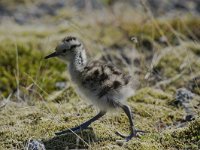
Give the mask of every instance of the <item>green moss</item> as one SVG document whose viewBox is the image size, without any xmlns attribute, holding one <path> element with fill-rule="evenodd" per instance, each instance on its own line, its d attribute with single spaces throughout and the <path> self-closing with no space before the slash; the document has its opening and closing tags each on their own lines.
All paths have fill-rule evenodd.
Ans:
<svg viewBox="0 0 200 150">
<path fill-rule="evenodd" d="M 195 54 L 199 56 L 200 56 L 200 45 L 196 43 L 188 43 L 187 48 L 188 46 L 189 51 L 190 50 Z"/>
<path fill-rule="evenodd" d="M 167 146 L 172 145 L 178 149 L 199 149 L 200 143 L 200 130 L 199 132 L 200 124 L 200 120 L 198 119 L 190 123 L 187 127 L 178 129 L 176 130 L 168 131 L 170 132 L 163 134 L 165 135 L 162 140 L 163 145 L 166 147 L 169 147 Z"/>
<path fill-rule="evenodd" d="M 55 97 L 52 98 L 54 99 L 51 98 L 53 102 L 60 103 L 65 103 L 71 101 L 73 101 L 73 99 L 77 99 L 78 97 L 73 88 L 71 87 L 67 88 L 66 90 L 62 91 L 62 93 Z"/>
<path fill-rule="evenodd" d="M 183 60 L 184 56 L 180 56 L 180 53 L 177 53 L 176 51 L 172 51 L 166 54 L 160 59 L 158 64 L 156 65 L 154 69 L 158 70 L 163 74 L 164 78 L 169 78 L 173 77 L 181 72 L 181 71 L 180 67 L 183 62 Z M 184 55 L 183 53 L 182 55 Z"/>
<path fill-rule="evenodd" d="M 183 109 L 174 107 L 171 103 L 174 99 L 174 94 L 177 88 L 181 87 L 185 87 L 187 82 L 191 80 L 191 76 L 197 76 L 200 68 L 199 55 L 199 46 L 193 42 L 186 41 L 187 38 L 194 39 L 199 37 L 199 19 L 190 18 L 188 19 L 172 19 L 167 22 L 160 20 L 156 20 L 161 31 L 159 31 L 153 22 L 147 21 L 145 23 L 119 20 L 117 26 L 112 23 L 91 23 L 83 22 L 73 23 L 68 26 L 65 23 L 54 27 L 33 28 L 33 26 L 14 26 L 12 34 L 14 38 L 10 38 L 6 30 L 0 29 L 0 59 L 0 92 L 6 96 L 17 87 L 16 79 L 19 80 L 19 85 L 20 89 L 25 96 L 24 102 L 14 102 L 14 95 L 7 105 L 0 110 L 0 125 L 2 130 L 0 130 L 0 149 L 22 149 L 29 139 L 42 139 L 45 145 L 49 149 L 79 148 L 102 149 L 153 149 L 199 149 L 199 118 L 183 127 L 177 128 L 174 124 L 178 123 L 182 119 L 185 114 Z M 65 64 L 55 59 L 45 60 L 42 58 L 47 54 L 46 50 L 54 48 L 57 41 L 70 33 L 74 32 L 79 33 L 81 30 L 82 39 L 91 54 L 95 55 L 100 52 L 100 45 L 106 48 L 111 47 L 115 50 L 115 45 L 120 46 L 122 51 L 125 46 L 134 46 L 128 39 L 130 35 L 138 37 L 139 44 L 135 46 L 140 52 L 141 57 L 138 57 L 141 64 L 137 72 L 142 80 L 147 70 L 146 66 L 150 66 L 151 61 L 148 57 L 158 54 L 162 56 L 155 65 L 155 69 L 158 71 L 161 78 L 150 85 L 145 80 L 140 90 L 132 97 L 127 102 L 132 110 L 134 115 L 134 123 L 136 128 L 150 132 L 138 138 L 134 138 L 121 146 L 116 143 L 116 140 L 123 140 L 115 134 L 115 131 L 121 131 L 122 133 L 129 134 L 129 124 L 127 116 L 119 109 L 112 115 L 107 115 L 91 125 L 92 128 L 76 134 L 70 133 L 63 136 L 55 137 L 54 132 L 73 127 L 81 123 L 94 116 L 97 112 L 91 107 L 82 102 L 71 86 L 64 90 L 58 91 L 55 86 L 56 81 L 68 81 L 65 69 Z M 49 21 L 55 22 L 60 18 L 65 18 L 74 19 L 74 13 L 68 13 L 64 10 Z M 155 86 L 161 81 L 165 81 L 178 75 L 184 71 L 181 77 L 172 82 L 167 83 L 165 86 Z M 167 38 L 171 46 L 163 45 L 158 42 L 162 32 Z M 179 37 L 170 29 L 171 27 L 185 36 L 185 41 L 178 41 Z M 26 89 L 33 83 L 32 91 Z M 83 21 L 84 19 L 78 17 L 78 21 Z M 17 62 L 16 52 L 18 52 L 18 65 Z M 200 109 L 196 109 L 198 116 Z M 16 75 L 19 70 L 19 77 Z M 188 27 L 192 31 L 188 32 Z M 149 53 L 144 53 L 147 49 Z M 191 32 L 195 32 L 192 36 Z"/>
<path fill-rule="evenodd" d="M 0 76 L 1 74 L 0 83 L 0 88 L 2 92 L 3 92 L 5 96 L 12 92 L 12 90 L 16 89 L 16 80 L 20 80 L 19 81 L 20 86 L 26 87 L 30 85 L 32 83 L 37 83 L 40 87 L 41 89 L 45 89 L 45 91 L 52 91 L 56 89 L 55 86 L 55 82 L 58 81 L 66 81 L 66 80 L 65 76 L 64 78 L 61 73 L 65 70 L 65 65 L 56 60 L 44 61 L 43 56 L 44 58 L 44 53 L 35 48 L 39 46 L 35 46 L 33 42 L 32 45 L 29 43 L 15 43 L 9 39 L 5 39 L 3 42 L 2 40 L 0 46 L 1 50 L 0 57 L 1 57 L 0 64 Z M 19 76 L 17 76 L 17 71 L 19 74 Z M 18 54 L 18 58 L 17 60 L 17 56 Z"/>
<path fill-rule="evenodd" d="M 76 148 L 85 149 L 90 147 L 91 146 L 86 143 L 88 143 L 92 144 L 95 140 L 95 135 L 93 131 L 89 129 L 82 132 L 77 133 L 77 134 L 79 137 L 79 138 L 74 134 L 69 132 L 68 134 L 51 138 L 52 139 L 44 140 L 43 140 L 46 149 L 53 150 L 56 148 L 56 149 L 65 150 L 67 148 L 73 149 Z M 74 144 L 75 143 L 77 144 Z"/>
<path fill-rule="evenodd" d="M 140 102 L 152 104 L 156 104 L 160 103 L 161 104 L 165 104 L 168 100 L 169 102 L 172 98 L 171 95 L 169 95 L 160 90 L 152 89 L 154 88 L 146 87 L 148 88 L 144 88 L 138 91 L 135 96 L 130 99 L 130 101 Z"/>
<path fill-rule="evenodd" d="M 158 131 L 159 120 L 165 125 L 170 125 L 174 122 L 182 118 L 181 110 L 172 108 L 167 102 L 171 99 L 171 96 L 159 90 L 149 88 L 145 88 L 138 91 L 134 97 L 130 98 L 128 102 L 134 112 L 136 128 L 151 132 L 144 135 L 139 139 L 135 139 L 135 138 L 122 146 L 117 145 L 115 141 L 122 139 L 115 135 L 115 131 L 119 131 L 129 134 L 129 126 L 128 119 L 125 113 L 118 112 L 116 116 L 108 115 L 99 120 L 91 125 L 94 130 L 87 130 L 78 134 L 85 142 L 79 140 L 78 146 L 76 143 L 78 137 L 71 133 L 65 135 L 60 137 L 55 137 L 54 132 L 75 126 L 90 118 L 96 114 L 93 109 L 77 99 L 72 89 L 70 88 L 65 92 L 67 93 L 73 92 L 70 99 L 66 101 L 58 101 L 36 102 L 35 101 L 34 106 L 23 105 L 15 103 L 12 103 L 5 107 L 1 112 L 2 119 L 1 117 L 0 125 L 5 128 L 1 132 L 0 144 L 5 148 L 11 149 L 23 147 L 30 137 L 33 139 L 43 139 L 43 141 L 48 148 L 58 147 L 62 148 L 67 146 L 72 148 L 76 147 L 83 148 L 90 146 L 93 148 L 105 147 L 109 144 L 116 149 L 156 149 L 175 148 L 179 143 L 182 144 L 183 140 L 179 140 L 175 145 L 171 145 L 174 138 L 176 139 L 184 137 L 180 134 L 188 134 L 190 130 L 194 130 L 190 136 L 190 137 L 194 136 L 198 137 L 196 130 L 198 129 L 199 123 L 193 125 L 193 128 L 183 131 L 175 137 L 168 130 L 163 128 L 168 135 Z M 155 104 L 148 100 L 147 96 L 160 102 Z M 137 99 L 143 99 L 142 103 Z M 185 135 L 185 140 L 188 137 Z M 61 96 L 65 97 L 66 95 Z M 161 139 L 165 138 L 165 140 Z"/>
</svg>

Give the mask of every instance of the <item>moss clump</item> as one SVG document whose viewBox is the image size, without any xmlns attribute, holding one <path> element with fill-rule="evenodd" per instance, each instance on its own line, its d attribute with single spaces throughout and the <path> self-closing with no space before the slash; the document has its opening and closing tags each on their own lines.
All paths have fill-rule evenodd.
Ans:
<svg viewBox="0 0 200 150">
<path fill-rule="evenodd" d="M 197 120 L 193 121 L 186 127 L 175 130 L 169 131 L 169 132 L 164 134 L 163 138 L 161 140 L 164 147 L 167 147 L 173 145 L 173 147 L 177 148 L 178 149 L 199 149 L 200 145 L 200 129 L 199 131 L 200 125 L 200 119 L 198 118 Z"/>
<path fill-rule="evenodd" d="M 141 102 L 149 104 L 159 104 L 156 102 L 162 103 L 160 104 L 164 104 L 166 103 L 172 99 L 172 96 L 163 92 L 164 91 L 154 89 L 149 87 L 145 88 L 144 88 L 138 91 L 135 96 L 130 99 L 130 101 Z"/>
<path fill-rule="evenodd" d="M 183 52 L 181 57 L 180 55 L 182 54 L 174 50 L 175 51 L 171 51 L 164 55 L 163 56 L 159 61 L 157 65 L 156 65 L 154 69 L 160 72 L 160 73 L 163 77 L 163 79 L 169 78 L 173 77 L 181 72 L 181 68 L 180 67 L 183 62 L 183 59 L 186 54 L 184 53 Z"/>
<path fill-rule="evenodd" d="M 32 46 L 27 43 L 26 44 L 19 42 L 14 42 L 9 39 L 4 39 L 6 40 L 1 41 L 0 47 L 1 49 L 0 58 L 1 56 L 0 65 L 0 77 L 1 75 L 0 82 L 0 90 L 5 96 L 7 95 L 17 88 L 17 79 L 20 85 L 18 86 L 26 87 L 30 85 L 32 83 L 36 83 L 41 89 L 45 89 L 45 91 L 52 91 L 56 89 L 55 85 L 54 87 L 56 81 L 64 81 L 67 79 L 66 78 L 62 76 L 61 72 L 65 70 L 65 65 L 57 61 L 53 60 L 47 61 L 44 64 L 43 56 L 44 58 L 44 53 L 35 48 L 33 50 Z M 38 46 L 33 46 L 36 47 Z"/>
<path fill-rule="evenodd" d="M 192 92 L 197 94 L 200 95 L 200 76 L 197 76 L 192 79 L 193 80 L 188 81 L 188 87 Z"/>
<path fill-rule="evenodd" d="M 150 79 L 152 83 L 155 87 L 159 87 L 163 89 L 174 93 L 177 88 L 185 87 L 189 84 L 190 84 L 190 89 L 193 83 L 189 83 L 190 80 L 191 81 L 191 77 L 193 76 L 197 76 L 199 75 L 198 71 L 200 66 L 200 62 L 198 58 L 198 55 L 190 48 L 194 48 L 195 43 L 189 42 L 183 42 L 181 45 L 177 46 L 170 47 L 163 49 L 159 52 L 159 56 L 154 60 L 154 66 L 151 72 Z"/>
<path fill-rule="evenodd" d="M 196 43 L 189 43 L 187 46 L 189 50 L 191 50 L 195 55 L 200 56 L 200 44 Z"/>
<path fill-rule="evenodd" d="M 76 93 L 75 93 L 73 88 L 71 87 L 70 87 L 65 90 L 61 92 L 63 93 L 59 93 L 59 95 L 55 97 L 53 97 L 52 102 L 61 103 L 59 104 L 64 103 L 71 101 L 73 101 L 73 99 L 78 99 L 78 97 Z"/>
</svg>

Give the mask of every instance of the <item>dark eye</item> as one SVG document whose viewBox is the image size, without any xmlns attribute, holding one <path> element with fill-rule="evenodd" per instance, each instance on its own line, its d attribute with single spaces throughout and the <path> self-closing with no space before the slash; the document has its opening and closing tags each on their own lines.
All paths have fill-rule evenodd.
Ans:
<svg viewBox="0 0 200 150">
<path fill-rule="evenodd" d="M 70 48 L 70 49 L 74 49 L 76 46 L 77 45 L 72 45 Z"/>
<path fill-rule="evenodd" d="M 63 53 L 65 53 L 67 50 L 68 49 L 63 49 Z"/>
<path fill-rule="evenodd" d="M 82 45 L 80 44 L 76 45 L 73 45 L 69 48 L 72 49 L 73 49 Z"/>
</svg>

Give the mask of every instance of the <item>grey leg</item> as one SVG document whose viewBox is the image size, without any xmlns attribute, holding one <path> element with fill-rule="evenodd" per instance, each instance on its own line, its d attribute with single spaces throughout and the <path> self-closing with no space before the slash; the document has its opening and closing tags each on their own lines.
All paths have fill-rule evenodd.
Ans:
<svg viewBox="0 0 200 150">
<path fill-rule="evenodd" d="M 89 120 L 76 127 L 69 129 L 64 130 L 59 132 L 54 133 L 57 135 L 59 135 L 64 134 L 71 131 L 72 133 L 72 131 L 75 132 L 85 129 L 92 123 L 100 118 L 106 114 L 106 112 L 100 111 L 98 114 Z"/>
<path fill-rule="evenodd" d="M 124 135 L 118 132 L 115 133 L 123 138 L 125 138 L 126 141 L 128 141 L 133 137 L 137 137 L 137 133 L 140 132 L 144 133 L 145 131 L 140 130 L 136 130 L 134 126 L 133 119 L 133 117 L 130 107 L 126 105 L 120 105 L 122 104 L 118 105 L 123 109 L 125 113 L 128 117 L 130 125 L 130 134 L 127 136 Z"/>
</svg>

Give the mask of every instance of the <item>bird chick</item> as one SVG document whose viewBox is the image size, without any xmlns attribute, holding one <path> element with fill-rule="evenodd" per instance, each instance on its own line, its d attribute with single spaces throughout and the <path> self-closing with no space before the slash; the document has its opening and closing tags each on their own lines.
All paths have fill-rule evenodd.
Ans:
<svg viewBox="0 0 200 150">
<path fill-rule="evenodd" d="M 125 73 L 121 71 L 111 64 L 107 64 L 101 61 L 96 60 L 94 61 L 88 61 L 85 48 L 81 41 L 77 37 L 68 36 L 63 39 L 57 46 L 53 53 L 45 57 L 45 59 L 55 57 L 59 58 L 69 65 L 68 67 L 68 71 L 70 75 L 72 81 L 76 87 L 75 88 L 79 95 L 83 96 L 99 109 L 99 113 L 95 116 L 89 120 L 76 127 L 69 129 L 64 130 L 56 133 L 58 135 L 64 134 L 70 131 L 76 132 L 85 129 L 93 122 L 97 120 L 103 116 L 111 110 L 117 110 L 117 108 L 122 108 L 125 113 L 128 117 L 130 124 L 130 135 L 126 136 L 118 132 L 115 133 L 128 141 L 133 137 L 136 137 L 138 132 L 145 132 L 143 131 L 135 129 L 133 121 L 133 116 L 130 108 L 125 102 L 127 98 L 134 94 L 133 83 L 130 75 Z"/>
</svg>

